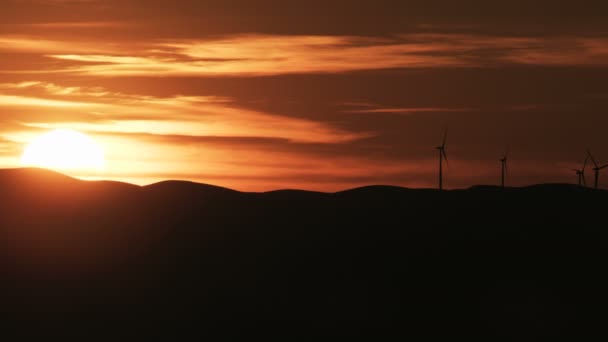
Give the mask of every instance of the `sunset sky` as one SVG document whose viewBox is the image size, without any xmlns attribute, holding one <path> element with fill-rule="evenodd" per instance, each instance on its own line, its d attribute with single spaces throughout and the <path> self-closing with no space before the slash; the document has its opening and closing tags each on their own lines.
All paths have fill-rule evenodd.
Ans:
<svg viewBox="0 0 608 342">
<path fill-rule="evenodd" d="M 435 187 L 437 182 L 437 150 L 445 127 L 449 128 L 447 151 L 450 163 L 445 182 L 449 189 L 479 184 L 497 184 L 500 180 L 500 158 L 507 148 L 511 156 L 509 185 L 577 181 L 572 168 L 581 166 L 588 146 L 600 161 L 608 163 L 608 7 L 601 1 L 501 1 L 357 1 L 51 0 L 3 0 L 0 6 L 0 168 L 18 167 L 24 147 L 36 137 L 55 128 L 73 129 L 91 136 L 105 150 L 105 170 L 72 175 L 145 184 L 167 179 L 185 179 L 250 191 L 292 188 L 332 191 L 369 184 L 390 184 L 411 187 Z M 602 183 L 608 187 L 608 171 Z"/>
</svg>

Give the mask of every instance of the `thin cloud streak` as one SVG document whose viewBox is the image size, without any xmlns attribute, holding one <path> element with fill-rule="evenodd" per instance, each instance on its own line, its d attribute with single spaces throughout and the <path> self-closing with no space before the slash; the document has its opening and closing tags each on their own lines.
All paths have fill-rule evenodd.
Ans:
<svg viewBox="0 0 608 342">
<path fill-rule="evenodd" d="M 24 126 L 50 129 L 64 127 L 80 130 L 107 132 L 170 134 L 185 135 L 261 137 L 282 138 L 292 141 L 337 143 L 351 141 L 369 136 L 368 133 L 347 132 L 315 121 L 270 114 L 238 107 L 228 98 L 196 96 L 176 96 L 167 98 L 109 93 L 100 88 L 89 89 L 77 87 L 62 87 L 51 83 L 33 82 L 23 82 L 12 84 L 1 84 L 0 88 L 8 89 L 12 87 L 13 91 L 27 91 L 33 89 L 39 89 L 63 99 L 15 95 L 0 95 L 0 107 L 35 107 L 62 108 L 79 110 L 83 116 L 82 121 L 66 122 L 32 121 L 24 122 Z M 87 96 L 92 97 L 87 102 L 83 99 Z M 19 114 L 18 119 L 23 120 L 24 115 Z M 107 93 L 107 96 L 99 96 L 100 93 Z M 93 115 L 98 120 L 91 120 Z"/>
<path fill-rule="evenodd" d="M 227 75 L 256 76 L 307 73 L 340 73 L 364 70 L 385 69 L 487 67 L 510 64 L 555 65 L 608 65 L 608 39 L 596 38 L 547 37 L 537 38 L 495 37 L 447 34 L 412 34 L 388 38 L 328 36 L 288 36 L 246 35 L 214 40 L 154 44 L 143 51 L 134 51 L 134 55 L 96 54 L 48 54 L 51 58 L 78 63 L 62 72 L 99 76 L 209 76 Z"/>
<path fill-rule="evenodd" d="M 43 23 L 23 24 L 33 28 L 48 29 L 87 29 L 110 28 L 124 28 L 134 26 L 133 24 L 125 22 L 101 21 L 85 21 L 81 22 L 53 22 Z"/>
<path fill-rule="evenodd" d="M 392 107 L 387 108 L 378 108 L 362 109 L 344 110 L 343 113 L 367 113 L 372 114 L 376 113 L 381 114 L 405 114 L 428 113 L 453 112 L 469 112 L 474 109 L 468 108 L 452 108 L 430 107 L 426 108 L 422 107 L 404 108 Z"/>
<path fill-rule="evenodd" d="M 95 104 L 87 103 L 55 100 L 39 98 L 20 96 L 0 95 L 0 106 L 18 106 L 41 107 L 45 107 L 80 108 L 93 107 Z"/>
<path fill-rule="evenodd" d="M 0 35 L 0 51 L 35 53 L 78 53 L 82 54 L 101 53 L 109 53 L 122 51 L 113 43 L 91 43 L 86 41 L 68 40 L 54 40 L 46 39 L 34 36 L 26 36 Z"/>
</svg>

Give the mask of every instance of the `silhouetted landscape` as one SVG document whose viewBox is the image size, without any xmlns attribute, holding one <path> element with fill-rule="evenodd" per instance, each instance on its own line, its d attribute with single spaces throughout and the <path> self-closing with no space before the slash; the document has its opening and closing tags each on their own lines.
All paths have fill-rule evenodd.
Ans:
<svg viewBox="0 0 608 342">
<path fill-rule="evenodd" d="M 4 331 L 17 330 L 30 335 L 90 338 L 108 336 L 168 336 L 220 337 L 228 340 L 241 337 L 292 340 L 332 339 L 395 340 L 409 338 L 416 341 L 461 338 L 483 341 L 592 340 L 607 336 L 604 327 L 608 284 L 603 273 L 608 258 L 603 211 L 608 193 L 572 185 L 550 184 L 518 188 L 479 186 L 463 190 L 442 191 L 381 186 L 371 186 L 333 193 L 286 190 L 261 193 L 246 193 L 204 184 L 170 181 L 141 187 L 124 183 L 83 181 L 41 169 L 0 169 L 1 302 L 8 315 Z"/>
</svg>

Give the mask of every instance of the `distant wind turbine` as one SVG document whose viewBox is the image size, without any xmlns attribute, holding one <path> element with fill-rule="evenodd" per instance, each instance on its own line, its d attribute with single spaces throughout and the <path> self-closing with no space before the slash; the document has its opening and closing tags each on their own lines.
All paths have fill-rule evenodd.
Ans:
<svg viewBox="0 0 608 342">
<path fill-rule="evenodd" d="M 508 170 L 508 152 L 505 152 L 502 159 L 500 159 L 501 163 L 501 186 L 504 190 L 505 187 L 505 183 L 506 177 Z"/>
<path fill-rule="evenodd" d="M 587 156 L 584 162 L 582 169 L 572 169 L 572 171 L 576 172 L 576 174 L 578 177 L 578 185 L 581 187 L 586 187 L 586 183 L 585 174 L 586 167 L 589 159 L 589 156 Z"/>
<path fill-rule="evenodd" d="M 441 146 L 436 147 L 436 148 L 439 152 L 439 190 L 443 190 L 443 161 L 445 160 L 447 166 L 448 160 L 445 147 L 446 146 L 447 138 L 447 132 L 448 134 L 447 128 L 444 133 L 442 144 Z"/>
<path fill-rule="evenodd" d="M 600 166 L 592 155 L 590 150 L 588 150 L 588 155 L 594 165 L 593 172 L 594 170 L 594 188 L 597 189 L 599 188 L 599 175 L 600 171 L 608 167 L 608 164 L 601 166 Z"/>
</svg>

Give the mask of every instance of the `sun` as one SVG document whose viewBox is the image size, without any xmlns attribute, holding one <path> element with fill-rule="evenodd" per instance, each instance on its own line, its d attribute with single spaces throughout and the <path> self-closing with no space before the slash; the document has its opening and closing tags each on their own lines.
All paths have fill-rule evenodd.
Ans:
<svg viewBox="0 0 608 342">
<path fill-rule="evenodd" d="M 72 170 L 79 171 L 100 171 L 105 166 L 105 160 L 103 150 L 95 141 L 85 134 L 76 131 L 64 129 L 57 129 L 39 136 L 26 147 L 21 157 L 21 165 L 26 166 L 39 167 L 64 171 Z"/>
</svg>

